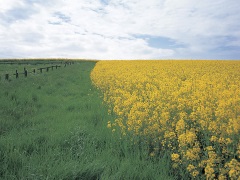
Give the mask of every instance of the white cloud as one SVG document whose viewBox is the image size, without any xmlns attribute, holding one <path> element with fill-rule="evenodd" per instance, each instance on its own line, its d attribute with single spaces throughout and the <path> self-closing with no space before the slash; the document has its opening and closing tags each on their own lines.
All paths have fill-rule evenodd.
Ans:
<svg viewBox="0 0 240 180">
<path fill-rule="evenodd" d="M 0 58 L 9 57 L 59 57 L 80 58 L 103 59 L 135 59 L 180 58 L 213 58 L 218 59 L 230 57 L 236 59 L 240 59 L 239 54 L 235 49 L 240 46 L 240 16 L 238 12 L 239 0 L 221 0 L 212 2 L 205 0 L 200 1 L 192 0 L 184 0 L 180 1 L 176 0 L 104 0 L 71 0 L 67 1 L 63 0 L 55 0 L 51 1 L 43 0 L 9 0 L 6 2 L 0 1 Z M 165 37 L 174 40 L 174 43 L 179 43 L 185 45 L 182 47 L 152 47 L 147 40 L 135 35 L 148 35 L 154 37 Z M 230 56 L 230 51 L 235 54 Z M 234 51 L 230 50 L 232 45 Z"/>
</svg>

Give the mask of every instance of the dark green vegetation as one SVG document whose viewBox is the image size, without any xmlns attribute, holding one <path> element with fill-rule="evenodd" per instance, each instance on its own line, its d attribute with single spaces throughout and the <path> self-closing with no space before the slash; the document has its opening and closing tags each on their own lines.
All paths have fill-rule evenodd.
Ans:
<svg viewBox="0 0 240 180">
<path fill-rule="evenodd" d="M 0 80 L 0 179 L 99 179 L 174 179 L 169 174 L 169 159 L 165 157 L 151 159 L 147 153 L 147 149 L 138 145 L 131 144 L 130 140 L 121 140 L 118 135 L 111 132 L 107 127 L 107 122 L 113 117 L 107 113 L 107 109 L 104 106 L 97 90 L 92 86 L 90 78 L 90 73 L 96 62 L 76 62 L 75 64 L 67 67 L 52 71 L 17 79 L 12 78 L 10 82 L 3 79 Z M 0 64 L 0 69 L 9 70 L 16 68 L 16 65 L 10 65 Z"/>
</svg>

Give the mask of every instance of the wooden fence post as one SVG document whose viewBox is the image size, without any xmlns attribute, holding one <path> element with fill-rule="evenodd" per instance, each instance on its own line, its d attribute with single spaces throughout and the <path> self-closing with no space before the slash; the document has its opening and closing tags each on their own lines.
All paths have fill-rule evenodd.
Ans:
<svg viewBox="0 0 240 180">
<path fill-rule="evenodd" d="M 19 74 L 17 70 L 16 69 L 16 74 L 15 72 L 16 80 L 19 76 Z"/>
<path fill-rule="evenodd" d="M 26 68 L 24 68 L 24 74 L 26 78 L 28 73 Z"/>
<path fill-rule="evenodd" d="M 5 74 L 5 79 L 8 80 L 9 78 L 9 74 Z"/>
</svg>

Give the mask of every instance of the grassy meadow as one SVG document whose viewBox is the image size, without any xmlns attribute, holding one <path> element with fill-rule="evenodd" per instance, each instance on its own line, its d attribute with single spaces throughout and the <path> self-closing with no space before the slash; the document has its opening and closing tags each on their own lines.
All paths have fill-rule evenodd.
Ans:
<svg viewBox="0 0 240 180">
<path fill-rule="evenodd" d="M 149 146 L 141 143 L 136 144 L 128 138 L 123 138 L 119 132 L 113 133 L 111 129 L 107 127 L 108 122 L 116 120 L 116 115 L 108 112 L 108 108 L 103 102 L 103 97 L 99 90 L 93 85 L 89 75 L 97 62 L 79 62 L 73 65 L 61 68 L 40 74 L 30 74 L 27 78 L 21 77 L 17 79 L 10 77 L 10 82 L 4 79 L 5 72 L 14 73 L 16 68 L 22 69 L 24 65 L 14 64 L 0 64 L 0 175 L 0 179 L 6 180 L 19 179 L 84 179 L 88 180 L 101 179 L 180 179 L 182 178 L 171 170 L 170 156 L 167 152 L 158 157 L 149 156 Z M 43 65 L 32 65 L 26 67 L 29 69 Z"/>
</svg>

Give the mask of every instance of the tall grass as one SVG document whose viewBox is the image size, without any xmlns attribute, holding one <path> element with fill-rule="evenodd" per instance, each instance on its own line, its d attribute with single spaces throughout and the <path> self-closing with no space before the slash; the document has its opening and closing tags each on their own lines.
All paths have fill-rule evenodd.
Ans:
<svg viewBox="0 0 240 180">
<path fill-rule="evenodd" d="M 54 71 L 37 75 L 32 75 L 27 78 L 12 79 L 10 82 L 2 79 L 0 82 L 0 179 L 171 179 L 175 178 L 170 173 L 169 157 L 165 156 L 158 159 L 151 159 L 144 149 L 127 139 L 123 140 L 118 135 L 111 132 L 107 127 L 107 122 L 115 117 L 109 115 L 106 107 L 102 103 L 102 99 L 98 91 L 92 85 L 89 75 L 96 62 L 79 62 L 71 66 Z"/>
</svg>

